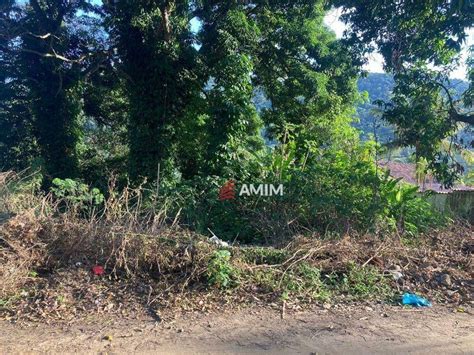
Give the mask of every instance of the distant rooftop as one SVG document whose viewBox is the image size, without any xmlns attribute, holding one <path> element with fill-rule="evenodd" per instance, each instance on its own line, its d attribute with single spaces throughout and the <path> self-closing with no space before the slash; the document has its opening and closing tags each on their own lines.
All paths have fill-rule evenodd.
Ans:
<svg viewBox="0 0 474 355">
<path fill-rule="evenodd" d="M 455 191 L 474 191 L 474 187 L 467 186 L 458 184 L 455 184 L 452 188 L 448 189 L 445 188 L 431 176 L 426 176 L 423 182 L 417 181 L 416 174 L 416 165 L 412 163 L 407 163 L 388 161 L 381 161 L 378 165 L 389 170 L 390 170 L 390 175 L 395 178 L 402 178 L 405 182 L 416 185 L 420 185 L 420 191 L 426 191 L 430 190 L 434 191 L 438 193 L 449 193 Z"/>
</svg>

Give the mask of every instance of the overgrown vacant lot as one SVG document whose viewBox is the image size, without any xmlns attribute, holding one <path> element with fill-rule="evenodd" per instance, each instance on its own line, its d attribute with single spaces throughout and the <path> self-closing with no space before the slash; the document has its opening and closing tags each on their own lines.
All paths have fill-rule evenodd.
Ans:
<svg viewBox="0 0 474 355">
<path fill-rule="evenodd" d="M 176 351 L 181 342 L 192 352 L 271 351 L 333 353 L 335 344 L 345 344 L 337 351 L 382 350 L 459 352 L 473 347 L 467 317 L 472 316 L 474 229 L 472 224 L 474 72 L 472 33 L 474 16 L 473 1 L 268 0 L 1 0 L 0 5 L 0 352 L 44 351 L 49 352 Z M 199 347 L 189 345 L 204 340 Z"/>
<path fill-rule="evenodd" d="M 85 216 L 83 212 L 52 196 L 33 193 L 29 189 L 17 190 L 11 194 L 5 186 L 0 234 L 1 313 L 3 318 L 10 320 L 51 321 L 74 321 L 93 314 L 116 314 L 127 317 L 148 314 L 158 319 L 180 311 L 212 311 L 254 304 L 275 307 L 281 312 L 301 310 L 316 304 L 329 309 L 334 304 L 378 303 L 398 305 L 403 292 L 410 291 L 426 296 L 436 304 L 449 304 L 464 312 L 472 307 L 473 288 L 472 254 L 474 243 L 472 226 L 459 221 L 414 237 L 402 237 L 398 235 L 357 234 L 340 236 L 307 234 L 293 237 L 284 243 L 280 239 L 276 245 L 226 245 L 182 228 L 177 224 L 159 220 L 161 211 L 145 213 L 129 206 L 125 195 L 107 201 L 104 209 L 99 213 Z M 93 272 L 95 266 L 102 266 L 104 272 Z"/>
</svg>

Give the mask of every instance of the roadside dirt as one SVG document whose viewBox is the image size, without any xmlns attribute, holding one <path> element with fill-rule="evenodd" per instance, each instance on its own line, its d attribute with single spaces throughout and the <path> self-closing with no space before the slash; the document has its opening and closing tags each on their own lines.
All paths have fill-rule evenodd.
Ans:
<svg viewBox="0 0 474 355">
<path fill-rule="evenodd" d="M 353 353 L 358 354 L 385 353 L 436 354 L 474 354 L 474 320 L 472 309 L 459 309 L 436 306 L 431 309 L 404 309 L 400 307 L 377 305 L 324 309 L 319 308 L 299 313 L 287 313 L 283 320 L 279 309 L 247 308 L 232 312 L 208 314 L 195 313 L 178 315 L 171 319 L 160 319 L 142 316 L 138 319 L 100 318 L 96 315 L 69 324 L 61 323 L 48 324 L 0 322 L 0 354 L 45 352 L 60 353 L 78 352 L 85 353 L 147 353 L 192 354 L 249 353 L 313 354 Z"/>
</svg>

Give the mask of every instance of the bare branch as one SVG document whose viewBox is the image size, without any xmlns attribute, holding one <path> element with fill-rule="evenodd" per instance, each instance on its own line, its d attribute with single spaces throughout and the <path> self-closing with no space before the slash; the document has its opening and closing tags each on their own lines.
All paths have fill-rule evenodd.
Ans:
<svg viewBox="0 0 474 355">
<path fill-rule="evenodd" d="M 472 125 L 474 125 L 474 114 L 470 113 L 465 114 L 461 113 L 458 112 L 455 106 L 455 102 L 452 97 L 452 96 L 447 87 L 440 82 L 435 81 L 434 83 L 438 86 L 441 87 L 446 94 L 449 104 L 450 108 L 449 110 L 450 118 L 455 121 L 460 122 L 466 123 Z"/>
<path fill-rule="evenodd" d="M 74 63 L 79 63 L 83 61 L 92 55 L 90 53 L 86 55 L 84 55 L 77 59 L 70 59 L 63 56 L 59 54 L 53 53 L 43 53 L 34 50 L 23 48 L 19 51 L 35 54 L 44 58 L 51 58 L 61 60 L 65 62 Z"/>
</svg>

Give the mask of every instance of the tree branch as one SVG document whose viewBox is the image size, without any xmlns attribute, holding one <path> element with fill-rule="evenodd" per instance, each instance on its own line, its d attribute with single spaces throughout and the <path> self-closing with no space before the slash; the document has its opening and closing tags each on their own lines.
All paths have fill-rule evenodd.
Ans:
<svg viewBox="0 0 474 355">
<path fill-rule="evenodd" d="M 165 42 L 169 42 L 171 38 L 171 31 L 172 33 L 170 18 L 172 10 L 172 6 L 174 5 L 174 1 L 166 1 L 160 8 L 160 10 L 162 18 L 162 29 Z"/>
<path fill-rule="evenodd" d="M 449 111 L 450 118 L 455 121 L 460 122 L 466 123 L 472 125 L 474 125 L 474 114 L 470 113 L 466 114 L 460 113 L 456 110 L 455 103 L 447 87 L 443 84 L 435 81 L 434 83 L 438 86 L 443 89 L 447 96 L 450 108 Z"/>
<path fill-rule="evenodd" d="M 53 53 L 43 53 L 34 50 L 23 48 L 19 50 L 23 52 L 35 54 L 44 58 L 51 58 L 60 60 L 71 63 L 79 63 L 86 59 L 87 58 L 93 54 L 90 54 L 84 55 L 77 59 L 70 59 L 63 56 L 59 54 Z"/>
<path fill-rule="evenodd" d="M 458 122 L 461 122 L 466 123 L 470 125 L 474 125 L 474 114 L 470 113 L 471 114 L 464 114 L 460 113 L 455 110 L 450 110 L 450 117 L 454 120 Z"/>
</svg>

